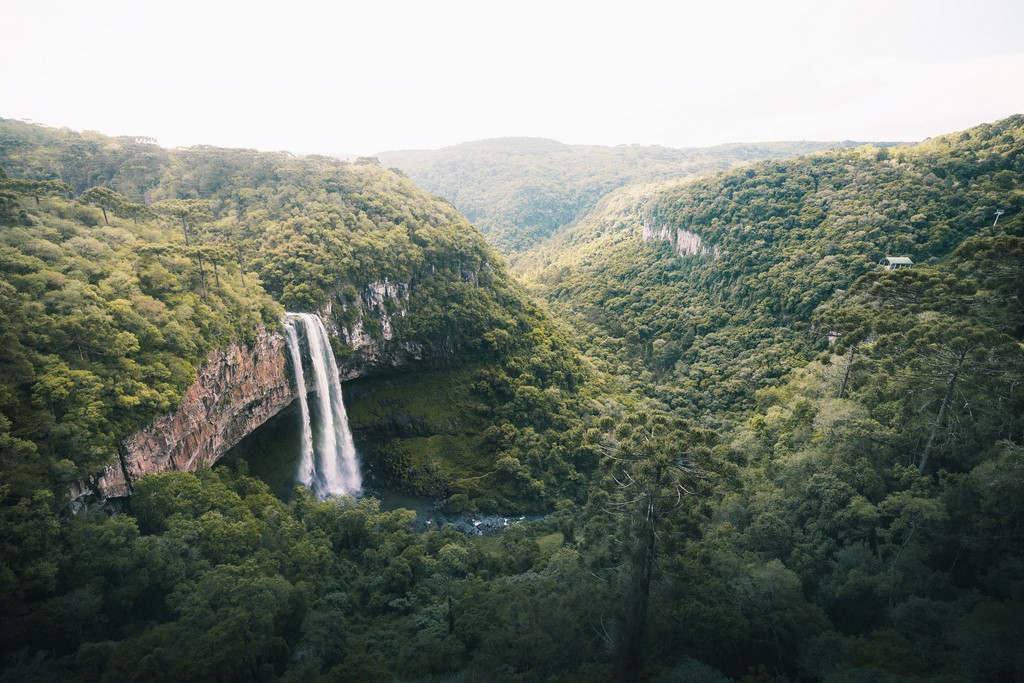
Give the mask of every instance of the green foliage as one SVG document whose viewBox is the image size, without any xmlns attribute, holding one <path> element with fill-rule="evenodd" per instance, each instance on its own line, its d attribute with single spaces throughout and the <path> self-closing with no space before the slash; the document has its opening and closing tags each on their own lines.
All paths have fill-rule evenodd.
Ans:
<svg viewBox="0 0 1024 683">
<path fill-rule="evenodd" d="M 0 361 L 5 369 L 0 382 L 0 408 L 13 438 L 31 450 L 4 450 L 3 469 L 19 496 L 38 486 L 64 486 L 100 470 L 116 454 L 116 441 L 174 406 L 194 377 L 194 369 L 214 347 L 234 337 L 248 338 L 263 321 L 262 311 L 273 306 L 262 291 L 239 287 L 237 273 L 227 273 L 221 287 L 201 300 L 192 280 L 194 265 L 173 246 L 159 240 L 167 235 L 151 224 L 133 228 L 117 225 L 94 228 L 61 216 L 72 206 L 63 200 L 52 200 L 40 209 L 31 208 L 32 225 L 6 229 L 0 237 L 0 269 L 4 274 L 0 294 L 0 316 L 3 340 Z M 71 470 L 57 464 L 72 463 Z"/>
<path fill-rule="evenodd" d="M 498 330 L 513 334 L 521 316 L 534 317 L 484 241 L 452 207 L 426 195 L 407 180 L 373 163 L 350 164 L 335 159 L 201 147 L 168 151 L 143 140 L 58 131 L 4 119 L 0 124 L 0 160 L 9 171 L 27 177 L 55 177 L 77 191 L 86 191 L 82 199 L 134 221 L 151 220 L 150 210 L 167 217 L 164 231 L 176 223 L 186 247 L 218 248 L 222 252 L 216 262 L 237 261 L 241 278 L 254 270 L 267 293 L 290 310 L 323 310 L 331 303 L 339 322 L 349 324 L 355 302 L 344 293 L 353 288 L 357 294 L 373 283 L 398 282 L 409 285 L 408 315 L 395 316 L 394 341 L 420 343 L 433 361 L 446 362 L 462 351 L 494 351 L 481 341 Z M 186 252 L 198 261 L 198 292 L 207 299 L 203 261 L 209 259 L 208 251 Z"/>
<path fill-rule="evenodd" d="M 1024 376 L 1022 341 L 1003 332 L 1018 330 L 1014 316 L 999 321 L 977 302 L 1007 301 L 1004 280 L 984 274 L 996 244 L 1005 249 L 1005 262 L 1019 258 L 1019 236 L 974 237 L 934 268 L 867 274 L 823 316 L 824 321 L 846 321 L 841 339 L 855 354 L 824 356 L 779 388 L 759 392 L 761 406 L 732 445 L 748 459 L 743 488 L 728 498 L 714 527 L 736 534 L 738 547 L 795 571 L 805 592 L 813 596 L 840 634 L 849 658 L 828 665 L 849 671 L 884 671 L 894 675 L 925 676 L 947 671 L 971 680 L 1020 675 L 1019 663 L 1004 658 L 981 674 L 977 644 L 964 645 L 963 628 L 982 628 L 995 643 L 1014 637 L 1011 623 L 966 626 L 977 603 L 980 615 L 1019 609 L 1021 575 L 1006 572 L 1019 561 L 1021 547 L 1007 540 L 1019 532 L 1012 507 L 1020 492 L 1006 489 L 1016 470 L 1024 402 L 1015 388 Z M 845 397 L 837 398 L 841 382 L 849 387 Z"/>
<path fill-rule="evenodd" d="M 6 550 L 4 564 L 6 654 L 17 652 L 10 669 L 129 678 L 277 679 L 289 668 L 323 675 L 380 675 L 380 671 L 439 673 L 462 661 L 465 646 L 455 637 L 457 586 L 469 573 L 499 571 L 507 563 L 470 554 L 463 539 L 420 540 L 408 532 L 409 513 L 379 513 L 370 501 L 356 505 L 320 504 L 300 490 L 286 509 L 253 479 L 228 479 L 206 471 L 145 479 L 137 485 L 129 516 L 80 516 L 68 524 L 57 523 L 67 487 L 115 460 L 118 440 L 174 406 L 210 350 L 235 339 L 247 340 L 260 324 L 276 324 L 283 304 L 310 311 L 332 304 L 339 323 L 372 325 L 373 317 L 352 318 L 376 283 L 403 282 L 408 300 L 377 302 L 394 320 L 393 330 L 366 328 L 382 342 L 419 345 L 427 363 L 443 365 L 470 358 L 463 409 L 442 416 L 470 425 L 469 435 L 429 435 L 433 455 L 457 458 L 417 485 L 448 488 L 472 481 L 481 467 L 503 481 L 499 489 L 471 500 L 491 509 L 545 508 L 545 484 L 584 493 L 570 462 L 572 439 L 552 429 L 571 426 L 585 373 L 567 340 L 510 280 L 484 242 L 457 213 L 378 165 L 204 148 L 170 152 L 142 142 L 1 122 L 5 164 L 22 172 L 59 178 L 83 193 L 75 203 L 58 196 L 27 205 L 14 196 L 0 247 L 4 379 L 0 391 Z M 391 662 L 371 643 L 378 626 L 397 618 L 420 645 Z M 524 562 L 542 562 L 559 543 L 522 540 Z M 510 429 L 478 453 L 485 425 L 499 416 Z M 494 392 L 511 392 L 516 398 L 479 408 Z M 442 584 L 448 597 L 440 605 L 432 598 Z M 361 627 L 351 621 L 356 612 L 372 619 Z"/>
<path fill-rule="evenodd" d="M 207 148 L 168 151 L 140 141 L 52 130 L 4 120 L 0 124 L 7 167 L 53 176 L 76 189 L 102 176 L 110 186 L 91 184 L 75 204 L 55 199 L 32 210 L 30 227 L 4 232 L 7 303 L 4 309 L 10 366 L 24 369 L 10 373 L 0 403 L 18 437 L 36 444 L 44 462 L 58 453 L 76 464 L 81 477 L 112 461 L 117 440 L 177 402 L 196 365 L 214 348 L 234 338 L 249 339 L 260 322 L 276 325 L 280 309 L 272 299 L 293 310 L 332 310 L 345 335 L 369 334 L 385 349 L 414 348 L 425 364 L 443 365 L 471 356 L 478 360 L 508 358 L 509 373 L 536 372 L 519 390 L 520 425 L 549 423 L 546 411 L 560 401 L 555 391 L 575 391 L 584 374 L 565 340 L 559 337 L 544 313 L 528 303 L 481 238 L 450 206 L 429 198 L 408 181 L 374 164 L 351 165 L 334 159 Z M 374 301 L 373 292 L 400 282 L 401 294 Z M 84 148 L 90 149 L 90 166 L 72 157 Z M 392 323 L 386 331 L 378 318 L 386 314 Z M 87 204 L 103 210 L 101 222 Z"/>
<path fill-rule="evenodd" d="M 485 233 L 490 243 L 502 252 L 513 256 L 540 242 L 587 213 L 603 196 L 624 185 L 682 178 L 689 175 L 723 169 L 751 160 L 789 156 L 842 145 L 835 143 L 762 143 L 755 145 L 724 145 L 708 148 L 677 149 L 631 145 L 612 147 L 566 145 L 550 140 L 534 138 L 504 138 L 462 144 L 433 151 L 401 151 L 380 153 L 379 157 L 386 165 L 395 166 L 429 191 L 447 199 Z"/>
<path fill-rule="evenodd" d="M 926 277 L 918 266 L 944 258 L 972 236 L 1021 235 L 1020 150 L 1024 135 L 1021 116 L 977 128 L 965 138 L 948 136 L 913 147 L 892 147 L 887 159 L 879 161 L 873 147 L 819 153 L 784 161 L 765 162 L 680 183 L 629 188 L 609 196 L 588 216 L 562 234 L 518 257 L 514 268 L 532 290 L 548 299 L 554 312 L 582 334 L 599 367 L 632 383 L 632 388 L 666 404 L 677 414 L 723 422 L 733 413 L 753 408 L 757 389 L 778 384 L 790 367 L 806 363 L 825 348 L 829 333 L 857 333 L 814 320 L 815 313 L 829 308 L 863 275 L 876 271 L 883 255 L 907 255 L 920 265 L 897 273 L 909 279 Z M 951 296 L 987 272 L 1000 273 L 1000 296 L 1019 297 L 1019 277 L 1013 278 L 1014 254 L 992 246 L 984 247 L 991 264 L 978 263 L 978 273 L 947 274 L 943 283 L 922 280 L 907 290 L 905 280 L 893 280 L 905 306 L 913 306 L 910 297 L 941 285 Z M 677 252 L 678 247 L 700 239 L 699 254 Z M 992 212 L 998 207 L 1008 214 L 993 228 Z M 1010 315 L 1011 324 L 1020 325 L 1016 307 Z M 848 329 L 855 321 L 834 321 Z"/>
<path fill-rule="evenodd" d="M 450 509 L 512 513 L 549 509 L 551 497 L 556 491 L 578 499 L 584 494 L 586 462 L 578 456 L 580 425 L 590 412 L 577 389 L 586 376 L 563 336 L 546 326 L 510 344 L 507 353 L 487 363 L 466 364 L 459 368 L 357 380 L 348 384 L 349 415 L 358 445 L 371 474 L 406 492 L 443 498 Z"/>
<path fill-rule="evenodd" d="M 0 219 L 0 631 L 5 679 L 18 680 L 851 680 L 1019 680 L 1024 558 L 1022 240 L 1019 201 L 1021 120 L 1017 117 L 910 148 L 864 148 L 763 164 L 670 187 L 637 187 L 611 195 L 591 218 L 518 259 L 521 271 L 572 327 L 568 332 L 527 299 L 460 216 L 377 164 L 205 148 L 169 152 L 149 143 L 0 122 L 3 164 L 23 176 L 120 193 L 109 219 L 83 201 L 9 190 Z M 299 487 L 286 502 L 245 472 L 203 469 L 146 477 L 120 509 L 61 517 L 67 486 L 113 460 L 118 439 L 174 405 L 209 350 L 279 320 L 280 305 L 331 310 L 336 323 L 394 345 L 418 344 L 431 371 L 368 378 L 349 384 L 352 422 L 376 478 L 443 499 L 450 513 L 536 510 L 546 517 L 512 524 L 501 536 L 471 538 L 446 527 L 414 534 L 411 510 L 382 511 L 376 498 L 321 500 Z M 649 235 L 698 234 L 709 249 L 702 257 L 636 239 L 646 222 Z M 911 254 L 914 268 L 882 273 L 875 266 L 880 254 Z M 393 329 L 365 311 L 381 290 Z M 126 209 L 162 201 L 166 215 Z M 991 205 L 1008 211 L 997 227 L 988 224 Z"/>
<path fill-rule="evenodd" d="M 621 610 L 615 617 L 618 623 L 617 636 L 610 639 L 617 650 L 619 680 L 638 680 L 642 673 L 655 568 L 665 551 L 662 546 L 668 538 L 679 541 L 681 536 L 693 528 L 691 497 L 709 489 L 710 448 L 714 445 L 715 435 L 661 415 L 638 413 L 629 416 L 608 439 L 601 491 L 590 494 L 591 526 L 584 533 L 589 543 L 599 547 L 594 557 L 624 568 L 614 582 L 620 593 Z M 607 551 L 605 536 L 609 532 L 621 545 L 621 553 Z"/>
<path fill-rule="evenodd" d="M 32 180 L 21 178 L 10 178 L 5 174 L 0 176 L 0 188 L 14 193 L 32 196 L 38 206 L 41 196 L 70 196 L 74 190 L 66 183 L 54 180 Z"/>
<path fill-rule="evenodd" d="M 104 224 L 109 225 L 107 210 L 112 211 L 128 204 L 128 200 L 118 193 L 103 187 L 92 187 L 85 191 L 79 198 L 80 201 L 99 207 L 102 211 L 104 216 Z"/>
</svg>

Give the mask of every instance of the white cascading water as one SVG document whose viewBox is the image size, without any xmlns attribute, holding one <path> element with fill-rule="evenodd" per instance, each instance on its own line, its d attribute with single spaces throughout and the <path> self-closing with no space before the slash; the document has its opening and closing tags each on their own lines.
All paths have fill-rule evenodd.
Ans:
<svg viewBox="0 0 1024 683">
<path fill-rule="evenodd" d="M 301 412 L 302 452 L 296 481 L 307 488 L 312 488 L 315 473 L 314 450 L 307 398 L 305 388 L 305 379 L 302 364 L 302 357 L 297 334 L 293 320 L 287 319 L 285 324 L 290 355 L 295 374 L 296 388 L 300 403 Z"/>
<path fill-rule="evenodd" d="M 355 495 L 361 491 L 362 485 L 355 449 L 343 401 L 337 366 L 326 331 L 320 318 L 313 314 L 303 313 L 288 313 L 286 317 L 289 350 L 295 371 L 297 393 L 299 394 L 302 424 L 302 456 L 296 481 L 312 490 L 320 499 L 332 495 Z M 306 399 L 305 376 L 302 367 L 302 356 L 296 323 L 301 323 L 308 348 L 316 395 L 316 405 L 319 429 L 315 439 L 312 431 L 310 410 Z"/>
</svg>

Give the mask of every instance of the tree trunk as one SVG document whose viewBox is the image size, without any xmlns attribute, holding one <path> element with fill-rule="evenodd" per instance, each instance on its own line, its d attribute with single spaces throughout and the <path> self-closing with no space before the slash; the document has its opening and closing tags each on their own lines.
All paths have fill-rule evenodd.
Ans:
<svg viewBox="0 0 1024 683">
<path fill-rule="evenodd" d="M 105 225 L 109 225 L 109 223 L 106 208 L 102 206 L 101 205 L 101 210 L 103 214 L 105 222 Z"/>
<path fill-rule="evenodd" d="M 622 652 L 619 663 L 620 669 L 618 680 L 630 683 L 639 680 L 643 667 L 643 654 L 649 605 L 650 588 L 652 580 L 656 539 L 654 501 L 651 501 L 648 507 L 642 539 L 630 560 L 632 574 L 629 578 L 630 584 L 629 591 L 626 597 L 626 609 L 622 647 Z"/>
<path fill-rule="evenodd" d="M 890 574 L 895 574 L 896 567 L 901 557 L 903 552 L 919 526 L 915 523 L 910 532 L 905 538 L 900 546 L 899 550 L 891 563 L 890 570 Z M 893 608 L 893 598 L 896 587 L 895 582 L 895 578 L 893 578 L 890 588 L 888 599 L 889 610 Z"/>
<path fill-rule="evenodd" d="M 198 253 L 198 258 L 201 280 L 202 292 L 204 303 L 208 303 L 206 287 L 205 282 L 205 272 L 204 270 L 202 254 Z"/>
<path fill-rule="evenodd" d="M 447 612 L 448 634 L 454 634 L 454 622 L 453 599 L 450 593 L 447 597 Z"/>
<path fill-rule="evenodd" d="M 188 247 L 189 245 L 189 234 L 187 222 L 185 217 L 183 214 L 182 219 L 182 226 L 185 242 L 185 246 Z"/>
<path fill-rule="evenodd" d="M 838 398 L 844 398 L 846 391 L 852 363 L 855 353 L 856 345 L 851 345 L 850 351 L 847 360 L 837 397 Z"/>
<path fill-rule="evenodd" d="M 936 437 L 944 419 L 945 414 L 951 399 L 960 367 L 958 364 L 957 369 L 947 383 L 946 389 L 937 418 L 932 428 L 928 441 L 922 454 L 921 461 L 919 467 L 919 473 L 923 474 L 927 465 Z"/>
</svg>

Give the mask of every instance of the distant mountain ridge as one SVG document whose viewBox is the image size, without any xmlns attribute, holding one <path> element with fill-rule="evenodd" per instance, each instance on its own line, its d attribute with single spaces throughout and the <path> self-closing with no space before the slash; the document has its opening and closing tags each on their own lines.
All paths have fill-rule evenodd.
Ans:
<svg viewBox="0 0 1024 683">
<path fill-rule="evenodd" d="M 588 212 L 603 196 L 624 185 L 680 179 L 698 173 L 727 169 L 741 163 L 763 159 L 789 157 L 826 149 L 848 148 L 863 144 L 849 141 L 841 142 L 790 141 L 759 143 L 732 143 L 703 148 L 674 148 L 658 146 L 622 145 L 611 147 L 595 145 L 569 145 L 548 138 L 509 137 L 467 142 L 435 150 L 386 151 L 376 155 L 383 165 L 398 168 L 416 183 L 447 200 L 482 229 L 493 246 L 511 256 L 542 241 Z"/>
</svg>

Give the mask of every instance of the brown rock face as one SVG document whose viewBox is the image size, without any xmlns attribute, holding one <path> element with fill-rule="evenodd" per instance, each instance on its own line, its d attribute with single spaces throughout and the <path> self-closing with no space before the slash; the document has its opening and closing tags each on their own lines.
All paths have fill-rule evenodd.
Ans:
<svg viewBox="0 0 1024 683">
<path fill-rule="evenodd" d="M 69 490 L 72 511 L 78 511 L 91 496 L 103 499 L 130 496 L 134 483 L 147 474 L 168 471 L 192 471 L 203 463 L 214 464 L 232 447 L 291 403 L 296 396 L 286 340 L 282 334 L 262 331 L 252 345 L 233 343 L 226 349 L 214 351 L 199 371 L 177 411 L 154 421 L 151 425 L 124 439 L 120 444 L 118 459 L 95 478 L 77 484 Z M 394 339 L 392 317 L 405 317 L 408 311 L 409 284 L 384 282 L 368 284 L 360 298 L 355 324 L 339 329 L 330 318 L 330 306 L 323 316 L 332 335 L 340 337 L 351 349 L 351 356 L 339 360 L 339 376 L 343 381 L 366 375 L 408 369 L 422 362 L 423 352 L 419 344 Z M 361 321 L 367 316 L 378 318 L 381 333 L 375 336 L 366 332 Z"/>
<path fill-rule="evenodd" d="M 262 332 L 255 343 L 250 346 L 234 343 L 226 349 L 214 351 L 186 393 L 181 406 L 175 413 L 158 419 L 148 427 L 128 437 L 121 443 L 118 462 L 108 466 L 98 478 L 93 488 L 103 499 L 131 495 L 133 483 L 146 474 L 164 471 L 194 471 L 202 462 L 213 463 L 239 441 L 288 405 L 296 395 L 289 376 L 285 337 L 276 333 Z"/>
</svg>

